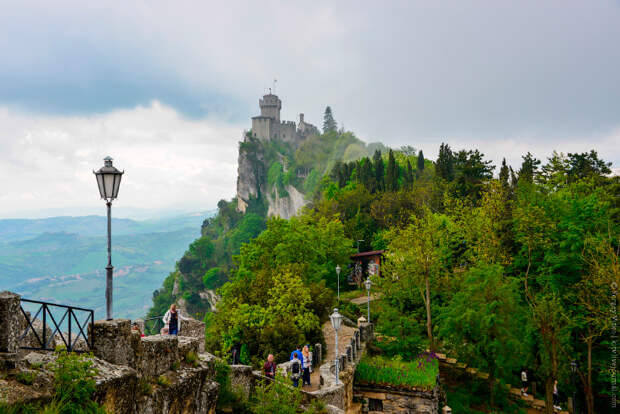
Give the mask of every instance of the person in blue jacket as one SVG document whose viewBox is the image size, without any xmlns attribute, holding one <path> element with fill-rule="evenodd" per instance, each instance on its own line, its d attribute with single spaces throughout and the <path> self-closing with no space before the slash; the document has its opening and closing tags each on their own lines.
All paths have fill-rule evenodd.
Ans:
<svg viewBox="0 0 620 414">
<path fill-rule="evenodd" d="M 304 366 L 303 365 L 303 355 L 301 351 L 301 347 L 297 345 L 296 350 L 295 350 L 291 353 L 290 360 L 292 360 L 294 359 L 294 355 L 297 355 L 297 357 L 301 362 L 301 367 L 303 371 Z"/>
</svg>

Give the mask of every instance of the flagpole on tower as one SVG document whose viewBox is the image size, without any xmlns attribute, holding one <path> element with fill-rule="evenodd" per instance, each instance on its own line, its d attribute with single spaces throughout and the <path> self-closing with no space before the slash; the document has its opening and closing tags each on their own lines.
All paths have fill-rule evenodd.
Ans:
<svg viewBox="0 0 620 414">
<path fill-rule="evenodd" d="M 273 92 L 275 95 L 276 91 L 276 87 L 277 79 L 274 78 L 273 83 Z"/>
</svg>

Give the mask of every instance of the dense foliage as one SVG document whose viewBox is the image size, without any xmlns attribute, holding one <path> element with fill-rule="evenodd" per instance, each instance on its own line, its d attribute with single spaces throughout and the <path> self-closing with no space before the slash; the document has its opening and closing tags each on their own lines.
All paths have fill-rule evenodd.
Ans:
<svg viewBox="0 0 620 414">
<path fill-rule="evenodd" d="M 215 287 L 227 280 L 218 291 L 223 296 L 216 313 L 207 314 L 207 348 L 225 357 L 235 345 L 242 345 L 246 361 L 258 366 L 270 352 L 281 362 L 296 345 L 321 341 L 320 326 L 334 302 L 335 264 L 346 267 L 352 250 L 386 249 L 381 278 L 375 278 L 373 289 L 381 293 L 381 300 L 372 303 L 373 321 L 382 340 L 375 345 L 388 357 L 398 356 L 410 362 L 426 348 L 443 351 L 491 374 L 486 389 L 492 398 L 485 404 L 498 407 L 496 380 L 516 384 L 520 370 L 527 367 L 550 408 L 554 380 L 558 380 L 562 394 L 572 394 L 570 361 L 578 361 L 577 386 L 580 402 L 589 413 L 605 411 L 612 387 L 608 370 L 612 316 L 612 287 L 620 283 L 618 262 L 620 205 L 620 180 L 595 151 L 579 154 L 553 153 L 545 163 L 527 153 L 518 169 L 503 163 L 494 179 L 495 166 L 478 150 L 454 150 L 442 143 L 436 162 L 424 159 L 423 153 L 409 146 L 396 150 L 361 143 L 352 133 L 328 130 L 323 134 L 306 140 L 297 150 L 277 141 L 261 146 L 265 181 L 278 191 L 295 186 L 313 201 L 300 216 L 287 221 L 275 218 L 264 221 L 264 203 L 244 215 L 237 212 L 234 203 L 221 202 L 219 215 L 203 227 L 203 237 L 192 245 L 155 300 L 155 306 L 170 303 L 174 279 L 181 274 L 180 292 L 187 292 L 186 287 Z M 232 236 L 241 228 L 246 229 L 237 237 Z M 346 312 L 360 311 L 354 306 Z"/>
<path fill-rule="evenodd" d="M 438 360 L 430 355 L 423 355 L 409 362 L 405 362 L 400 358 L 388 359 L 379 356 L 362 358 L 356 367 L 355 376 L 355 381 L 361 383 L 379 385 L 384 385 L 411 388 L 418 388 L 431 389 L 435 386 L 439 371 L 439 367 Z"/>
</svg>

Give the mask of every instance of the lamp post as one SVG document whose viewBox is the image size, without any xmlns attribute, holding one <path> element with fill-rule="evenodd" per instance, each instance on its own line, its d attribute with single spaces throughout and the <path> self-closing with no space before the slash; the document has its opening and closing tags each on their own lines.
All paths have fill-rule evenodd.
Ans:
<svg viewBox="0 0 620 414">
<path fill-rule="evenodd" d="M 336 385 L 340 384 L 339 383 L 339 366 L 338 343 L 338 332 L 340 328 L 343 316 L 339 313 L 336 307 L 333 312 L 330 316 L 331 323 L 333 328 L 335 332 L 335 367 Z"/>
<path fill-rule="evenodd" d="M 337 278 L 338 288 L 337 293 L 338 291 L 338 304 L 340 301 L 340 293 L 339 284 L 341 268 L 338 264 L 335 269 L 337 274 Z"/>
<path fill-rule="evenodd" d="M 368 311 L 367 316 L 368 316 L 367 319 L 368 323 L 370 323 L 370 291 L 372 283 L 369 276 L 368 277 L 364 282 L 367 292 L 368 295 L 367 304 Z"/>
<path fill-rule="evenodd" d="M 572 376 L 571 376 L 573 388 L 573 403 L 572 401 L 573 407 L 573 414 L 577 413 L 576 405 L 576 383 L 575 378 L 577 371 L 578 366 L 577 362 L 574 360 L 570 362 L 571 368 L 571 370 Z"/>
<path fill-rule="evenodd" d="M 108 262 L 106 269 L 106 290 L 105 294 L 106 300 L 106 319 L 109 320 L 113 319 L 112 302 L 113 304 L 113 268 L 111 260 L 111 211 L 112 201 L 117 198 L 121 180 L 124 171 L 120 171 L 113 166 L 113 159 L 108 156 L 104 158 L 104 166 L 97 171 L 93 171 L 96 177 L 101 198 L 105 200 L 107 208 L 107 232 L 108 238 L 107 242 Z"/>
</svg>

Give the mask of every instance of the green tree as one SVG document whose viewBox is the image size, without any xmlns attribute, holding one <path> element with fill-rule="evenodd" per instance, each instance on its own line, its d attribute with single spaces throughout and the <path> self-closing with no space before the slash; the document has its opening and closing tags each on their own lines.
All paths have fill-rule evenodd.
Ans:
<svg viewBox="0 0 620 414">
<path fill-rule="evenodd" d="M 453 183 L 453 187 L 455 192 L 458 197 L 467 198 L 476 201 L 480 199 L 484 186 L 492 177 L 492 173 L 495 167 L 488 161 L 483 160 L 484 154 L 477 150 L 471 151 L 460 150 L 455 157 L 455 179 Z"/>
<path fill-rule="evenodd" d="M 421 175 L 424 169 L 424 156 L 422 150 L 420 150 L 418 154 L 417 161 L 417 171 L 418 175 Z"/>
<path fill-rule="evenodd" d="M 386 190 L 394 192 L 394 191 L 398 191 L 399 170 L 394 157 L 393 151 L 390 148 L 388 159 L 386 179 Z"/>
<path fill-rule="evenodd" d="M 504 188 L 508 188 L 509 186 L 509 169 L 506 163 L 506 159 L 504 158 L 503 157 L 502 163 L 499 174 L 499 179 L 501 183 Z"/>
<path fill-rule="evenodd" d="M 326 134 L 329 132 L 336 132 L 337 129 L 337 125 L 332 113 L 332 110 L 330 106 L 327 106 L 324 112 L 323 129 L 323 133 Z"/>
<path fill-rule="evenodd" d="M 385 169 L 381 151 L 376 150 L 373 156 L 373 164 L 372 168 L 374 169 L 375 176 L 376 190 L 381 191 L 385 190 L 385 179 L 384 177 L 385 173 Z M 373 190 L 370 191 L 374 192 Z"/>
<path fill-rule="evenodd" d="M 526 309 L 520 305 L 519 289 L 515 279 L 505 277 L 503 267 L 499 265 L 481 265 L 468 270 L 459 286 L 459 289 L 443 311 L 440 317 L 440 333 L 443 338 L 449 341 L 457 354 L 471 365 L 488 372 L 492 407 L 494 403 L 494 379 L 510 380 L 513 372 L 518 370 L 526 356 L 526 347 L 523 340 L 526 336 L 525 327 Z"/>
<path fill-rule="evenodd" d="M 523 161 L 520 169 L 518 172 L 518 178 L 520 182 L 532 183 L 538 172 L 538 168 L 541 162 L 541 161 L 532 156 L 533 155 L 529 152 L 523 157 Z"/>
<path fill-rule="evenodd" d="M 380 285 L 384 296 L 421 295 L 424 305 L 426 316 L 426 329 L 430 350 L 436 350 L 436 344 L 433 333 L 432 309 L 431 305 L 432 289 L 442 272 L 442 258 L 447 247 L 447 233 L 451 223 L 446 216 L 434 214 L 427 210 L 421 219 L 413 217 L 411 223 L 403 230 L 392 229 L 386 236 L 389 241 L 384 268 L 388 276 Z"/>
<path fill-rule="evenodd" d="M 412 188 L 414 180 L 412 167 L 410 162 L 409 159 L 407 161 L 405 174 L 404 178 L 405 188 L 409 190 Z"/>
<path fill-rule="evenodd" d="M 454 180 L 455 174 L 454 166 L 455 162 L 454 156 L 448 144 L 442 143 L 440 146 L 438 158 L 436 162 L 436 171 L 438 176 L 449 182 Z"/>
</svg>

